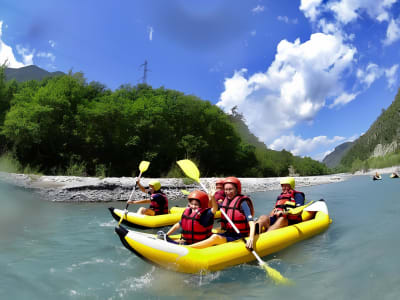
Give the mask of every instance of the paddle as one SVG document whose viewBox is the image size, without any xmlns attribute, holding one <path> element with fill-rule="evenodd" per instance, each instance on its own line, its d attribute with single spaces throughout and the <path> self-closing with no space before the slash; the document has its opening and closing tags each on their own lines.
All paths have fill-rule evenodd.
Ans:
<svg viewBox="0 0 400 300">
<path fill-rule="evenodd" d="M 182 194 L 187 195 L 191 194 L 190 193 L 190 192 L 184 189 L 182 189 L 180 190 Z"/>
<path fill-rule="evenodd" d="M 148 168 L 150 163 L 151 162 L 146 161 L 141 161 L 140 165 L 139 163 L 139 168 L 140 172 L 138 178 L 139 181 L 143 172 L 144 173 Z M 128 203 L 127 203 L 123 214 L 122 214 L 119 222 L 118 225 L 119 226 L 126 215 L 128 211 L 128 209 L 129 203 Z M 131 199 L 135 190 L 136 190 L 137 184 L 136 182 L 134 187 L 135 188 L 133 188 L 128 201 L 126 202 L 129 202 Z"/>
<path fill-rule="evenodd" d="M 187 160 L 181 160 L 177 162 L 177 163 L 186 175 L 200 184 L 203 189 L 208 193 L 207 189 L 200 181 L 200 173 L 196 165 L 192 161 L 185 159 Z M 255 257 L 260 265 L 267 273 L 276 284 L 291 284 L 290 280 L 284 277 L 276 270 L 267 265 L 252 248 L 251 252 Z M 235 230 L 237 234 L 241 235 L 239 230 L 225 212 L 221 209 L 220 211 Z M 246 241 L 244 237 L 241 238 L 246 245 Z"/>
</svg>

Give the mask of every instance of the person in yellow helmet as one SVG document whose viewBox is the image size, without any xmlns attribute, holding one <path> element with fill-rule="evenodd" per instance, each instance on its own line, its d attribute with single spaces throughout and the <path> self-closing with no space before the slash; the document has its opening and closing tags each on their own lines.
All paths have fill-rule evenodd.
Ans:
<svg viewBox="0 0 400 300">
<path fill-rule="evenodd" d="M 148 199 L 136 200 L 131 200 L 126 202 L 129 204 L 135 204 L 150 203 L 150 208 L 140 207 L 136 213 L 152 216 L 157 215 L 168 214 L 168 199 L 166 195 L 161 190 L 161 184 L 158 180 L 154 180 L 150 181 L 148 189 L 141 185 L 139 180 L 137 180 L 136 183 L 139 187 L 142 192 L 149 194 L 150 197 Z"/>
<path fill-rule="evenodd" d="M 304 193 L 295 190 L 295 179 L 292 177 L 285 177 L 280 180 L 282 192 L 277 198 L 274 208 L 269 215 L 263 215 L 257 220 L 256 224 L 256 228 L 258 228 L 258 232 L 261 233 L 265 231 L 270 231 L 290 225 L 295 224 L 301 222 L 301 215 L 295 215 L 287 214 L 287 209 L 295 207 L 304 205 L 305 197 Z"/>
</svg>

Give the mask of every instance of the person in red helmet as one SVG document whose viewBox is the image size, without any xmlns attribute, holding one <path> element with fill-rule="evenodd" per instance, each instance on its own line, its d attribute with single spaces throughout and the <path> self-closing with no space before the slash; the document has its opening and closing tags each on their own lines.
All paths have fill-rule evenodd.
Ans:
<svg viewBox="0 0 400 300">
<path fill-rule="evenodd" d="M 213 195 L 209 197 L 205 192 L 197 190 L 192 192 L 188 196 L 188 200 L 189 204 L 183 213 L 180 222 L 179 222 L 172 226 L 166 234 L 168 236 L 176 231 L 176 230 L 181 229 L 182 238 L 178 243 L 188 245 L 199 242 L 211 236 L 215 212 L 218 210 L 218 206 Z M 211 198 L 212 207 L 208 208 L 209 198 Z"/>
<path fill-rule="evenodd" d="M 243 237 L 250 236 L 247 240 L 246 246 L 249 250 L 253 248 L 253 240 L 255 229 L 254 214 L 254 210 L 252 202 L 250 198 L 241 194 L 241 183 L 239 179 L 235 177 L 227 177 L 224 181 L 224 186 L 225 198 L 220 208 L 222 210 L 223 210 L 236 226 L 240 232 L 238 235 L 228 221 L 222 214 L 221 219 L 221 228 L 225 232 L 212 235 L 207 239 L 192 245 L 195 248 L 203 248 L 228 242 L 234 241 Z"/>
<path fill-rule="evenodd" d="M 224 179 L 217 179 L 216 182 L 216 191 L 214 195 L 216 201 L 219 206 L 221 206 L 225 198 L 224 185 Z"/>
</svg>

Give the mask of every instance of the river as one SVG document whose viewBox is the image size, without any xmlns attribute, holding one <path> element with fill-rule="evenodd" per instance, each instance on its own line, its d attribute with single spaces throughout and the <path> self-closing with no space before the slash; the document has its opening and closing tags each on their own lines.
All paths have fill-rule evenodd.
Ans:
<svg viewBox="0 0 400 300">
<path fill-rule="evenodd" d="M 294 282 L 294 286 L 276 286 L 266 275 L 256 262 L 245 264 L 203 276 L 177 273 L 158 268 L 139 258 L 124 247 L 113 230 L 116 224 L 107 208 L 111 206 L 123 208 L 123 202 L 107 203 L 59 203 L 44 201 L 31 191 L 0 183 L 1 196 L 0 227 L 0 299 L 171 299 L 177 297 L 219 299 L 252 299 L 257 298 L 282 299 L 400 299 L 400 284 L 398 251 L 400 244 L 398 229 L 400 225 L 400 198 L 398 194 L 400 187 L 400 179 L 390 179 L 388 175 L 383 175 L 383 180 L 373 182 L 369 176 L 355 176 L 343 182 L 301 188 L 308 200 L 325 199 L 333 222 L 327 231 L 308 240 L 300 242 L 280 252 L 263 258 L 272 267 Z M 278 191 L 250 193 L 258 216 L 271 210 Z M 185 199 L 172 202 L 172 205 L 185 205 Z"/>
</svg>

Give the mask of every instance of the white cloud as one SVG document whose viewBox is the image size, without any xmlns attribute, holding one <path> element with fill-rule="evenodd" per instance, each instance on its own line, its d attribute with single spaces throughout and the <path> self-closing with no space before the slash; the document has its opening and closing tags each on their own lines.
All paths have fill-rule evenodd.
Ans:
<svg viewBox="0 0 400 300">
<path fill-rule="evenodd" d="M 152 41 L 153 37 L 154 30 L 152 26 L 148 26 L 149 40 Z"/>
<path fill-rule="evenodd" d="M 23 62 L 25 66 L 29 65 L 33 65 L 33 59 L 35 51 L 36 50 L 30 50 L 27 48 L 22 47 L 21 45 L 18 45 L 16 46 L 17 50 L 18 54 L 19 54 L 22 56 Z"/>
<path fill-rule="evenodd" d="M 252 30 L 250 33 L 251 36 L 256 36 L 256 30 Z"/>
<path fill-rule="evenodd" d="M 24 66 L 24 63 L 18 62 L 15 57 L 12 48 L 4 43 L 2 40 L 2 33 L 3 21 L 0 20 L 0 64 L 2 64 L 6 62 L 8 67 L 15 68 L 19 68 Z"/>
<path fill-rule="evenodd" d="M 373 19 L 375 19 L 380 22 L 389 20 L 389 11 L 391 7 L 397 0 L 341 0 L 328 3 L 327 6 L 330 9 L 335 13 L 337 18 L 341 23 L 346 24 L 355 20 L 363 13 L 365 12 Z"/>
<path fill-rule="evenodd" d="M 272 150 L 280 150 L 284 149 L 291 152 L 293 155 L 300 156 L 307 156 L 314 151 L 319 148 L 324 147 L 331 147 L 335 145 L 340 142 L 344 141 L 346 138 L 338 136 L 331 138 L 324 136 L 319 136 L 307 139 L 303 139 L 302 137 L 291 134 L 291 135 L 282 136 L 274 140 L 269 146 Z M 323 157 L 318 157 L 318 159 L 323 159 Z"/>
<path fill-rule="evenodd" d="M 54 63 L 56 57 L 55 57 L 53 53 L 47 52 L 49 53 L 43 52 L 39 52 L 36 56 L 38 57 L 47 58 L 49 59 Z"/>
<path fill-rule="evenodd" d="M 400 37 L 400 27 L 399 20 L 396 20 L 392 19 L 389 24 L 387 30 L 386 35 L 386 39 L 383 41 L 384 45 L 389 45 L 393 43 L 399 39 Z"/>
<path fill-rule="evenodd" d="M 56 45 L 55 41 L 51 40 L 48 41 L 51 47 L 54 48 Z"/>
<path fill-rule="evenodd" d="M 388 81 L 388 87 L 391 88 L 394 86 L 397 81 L 397 76 L 398 64 L 396 64 L 392 66 L 392 67 L 385 70 L 385 75 Z"/>
<path fill-rule="evenodd" d="M 382 74 L 382 69 L 379 68 L 378 65 L 377 65 L 373 63 L 369 63 L 365 70 L 358 69 L 357 74 L 357 76 L 362 83 L 366 84 L 367 88 L 369 88 L 374 81 L 379 78 Z"/>
<path fill-rule="evenodd" d="M 396 64 L 391 67 L 386 69 L 382 68 L 377 65 L 373 63 L 369 63 L 371 64 L 368 64 L 365 70 L 359 69 L 357 71 L 357 77 L 360 81 L 361 83 L 365 84 L 366 88 L 369 88 L 372 84 L 374 82 L 378 79 L 384 75 L 386 78 L 388 82 L 388 87 L 391 88 L 393 87 L 397 80 L 397 73 L 398 65 Z"/>
<path fill-rule="evenodd" d="M 349 94 L 345 92 L 344 93 L 340 95 L 335 99 L 333 103 L 329 105 L 329 108 L 333 108 L 337 106 L 343 106 L 354 100 L 357 97 L 358 93 L 353 93 Z"/>
<path fill-rule="evenodd" d="M 319 13 L 318 8 L 322 2 L 322 0 L 301 0 L 301 4 L 299 8 L 302 12 L 303 10 L 304 15 L 312 21 L 315 21 Z"/>
<path fill-rule="evenodd" d="M 256 7 L 252 9 L 252 12 L 255 13 L 260 13 L 264 11 L 265 7 L 260 5 L 257 5 Z"/>
<path fill-rule="evenodd" d="M 290 24 L 288 23 L 297 24 L 298 22 L 298 20 L 296 19 L 290 19 L 286 16 L 278 16 L 277 19 L 279 21 L 281 21 L 285 23 Z"/>
<path fill-rule="evenodd" d="M 243 113 L 251 131 L 267 144 L 275 138 L 301 121 L 311 121 L 317 112 L 325 105 L 326 99 L 336 97 L 342 94 L 342 77 L 345 70 L 352 66 L 353 60 L 356 50 L 350 46 L 344 44 L 339 37 L 319 33 L 311 35 L 310 39 L 302 44 L 298 38 L 294 43 L 283 40 L 278 44 L 275 59 L 265 73 L 256 73 L 246 78 L 246 69 L 235 72 L 233 76 L 225 79 L 225 90 L 220 96 L 220 101 L 216 104 L 228 113 L 233 106 L 237 106 L 239 111 Z"/>
</svg>

